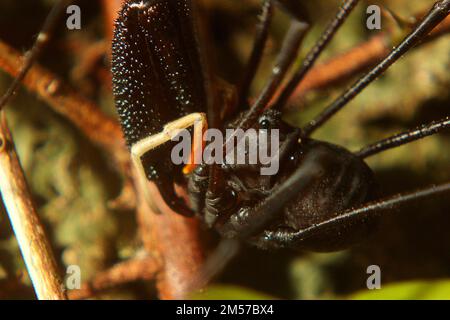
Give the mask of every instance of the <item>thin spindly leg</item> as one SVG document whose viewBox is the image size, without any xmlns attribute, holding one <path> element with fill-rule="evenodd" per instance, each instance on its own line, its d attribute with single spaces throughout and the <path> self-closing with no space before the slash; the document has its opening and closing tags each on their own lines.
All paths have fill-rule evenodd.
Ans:
<svg viewBox="0 0 450 320">
<path fill-rule="evenodd" d="M 323 176 L 323 170 L 319 164 L 324 158 L 328 156 L 325 152 L 316 152 L 314 153 L 308 153 L 303 160 L 302 165 L 284 182 L 279 186 L 274 188 L 268 196 L 253 207 L 247 207 L 234 214 L 221 225 L 216 225 L 216 229 L 224 236 L 228 238 L 239 238 L 244 239 L 262 232 L 268 224 L 282 213 L 286 203 L 299 194 L 306 191 L 312 183 Z"/>
<path fill-rule="evenodd" d="M 191 160 L 188 166 L 194 164 L 199 164 L 201 160 L 201 155 L 203 139 L 203 133 L 207 127 L 206 115 L 203 113 L 192 113 L 165 125 L 162 132 L 145 138 L 135 143 L 131 148 L 131 154 L 132 162 L 138 173 L 140 183 L 145 196 L 148 202 L 151 198 L 147 186 L 147 178 L 142 161 L 142 156 L 148 152 L 169 141 L 178 135 L 181 130 L 194 126 L 194 142 L 192 150 Z"/>
<path fill-rule="evenodd" d="M 438 1 L 426 16 L 416 28 L 381 62 L 369 72 L 360 79 L 320 114 L 305 127 L 303 131 L 305 136 L 309 136 L 314 131 L 320 127 L 336 113 L 340 110 L 372 82 L 375 80 L 395 62 L 418 43 L 441 22 L 445 19 L 450 12 L 450 0 Z"/>
<path fill-rule="evenodd" d="M 247 129 L 263 110 L 270 100 L 281 82 L 290 66 L 296 58 L 299 47 L 304 36 L 309 26 L 305 23 L 293 20 L 283 42 L 282 48 L 278 56 L 271 75 L 266 84 L 263 90 L 251 108 L 244 117 L 237 127 L 244 130 Z M 225 186 L 222 169 L 216 164 L 210 165 L 210 175 L 208 191 L 206 195 L 207 201 L 216 203 L 225 190 Z M 227 145 L 235 139 L 235 135 L 231 135 L 223 145 L 225 150 Z"/>
<path fill-rule="evenodd" d="M 270 76 L 261 92 L 254 103 L 244 117 L 238 127 L 244 130 L 248 128 L 262 112 L 272 98 L 285 76 L 289 68 L 296 59 L 300 45 L 309 26 L 307 23 L 301 22 L 293 20 L 283 42 L 282 47 L 278 55 Z"/>
<path fill-rule="evenodd" d="M 269 247 L 292 247 L 301 248 L 302 242 L 329 230 L 346 224 L 350 222 L 354 219 L 362 219 L 374 215 L 388 214 L 396 211 L 391 209 L 407 202 L 439 194 L 450 191 L 450 182 L 426 188 L 418 191 L 401 194 L 366 204 L 358 208 L 347 211 L 321 223 L 302 230 L 292 230 L 264 231 L 255 239 L 255 243 L 262 245 L 266 244 Z"/>
<path fill-rule="evenodd" d="M 244 75 L 242 79 L 239 88 L 238 99 L 237 104 L 239 109 L 246 105 L 247 105 L 247 99 L 249 94 L 249 90 L 252 82 L 255 76 L 263 55 L 265 45 L 267 41 L 269 33 L 269 28 L 271 24 L 273 12 L 273 4 L 272 0 L 265 0 L 263 4 L 262 11 L 258 25 L 251 55 L 247 64 Z"/>
<path fill-rule="evenodd" d="M 61 0 L 56 4 L 54 5 L 51 11 L 47 17 L 41 30 L 31 50 L 26 53 L 24 62 L 22 67 L 18 75 L 10 86 L 7 91 L 0 99 L 0 110 L 7 104 L 10 99 L 15 93 L 18 87 L 34 63 L 45 46 L 48 42 L 55 28 L 58 21 L 58 17 L 63 13 L 69 3 L 69 0 Z"/>
<path fill-rule="evenodd" d="M 284 107 L 290 97 L 296 88 L 308 72 L 313 66 L 327 45 L 333 38 L 333 37 L 340 27 L 345 21 L 348 16 L 360 0 L 348 0 L 343 3 L 335 17 L 331 20 L 322 34 L 319 40 L 315 45 L 308 53 L 301 66 L 294 74 L 285 87 L 274 105 L 274 108 L 280 109 Z"/>
<path fill-rule="evenodd" d="M 393 148 L 412 142 L 437 133 L 445 129 L 450 128 L 450 117 L 447 117 L 438 121 L 434 121 L 430 123 L 415 129 L 392 136 L 374 143 L 370 145 L 363 148 L 355 154 L 362 158 L 366 158 L 387 150 Z"/>
</svg>

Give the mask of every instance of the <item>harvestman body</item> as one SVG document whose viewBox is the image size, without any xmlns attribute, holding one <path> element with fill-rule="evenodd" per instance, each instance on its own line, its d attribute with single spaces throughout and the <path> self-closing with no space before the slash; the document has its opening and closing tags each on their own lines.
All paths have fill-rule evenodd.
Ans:
<svg viewBox="0 0 450 320">
<path fill-rule="evenodd" d="M 126 1 L 117 21 L 113 47 L 113 81 L 117 107 L 134 162 L 144 176 L 155 182 L 166 201 L 176 211 L 187 216 L 197 215 L 226 238 L 244 239 L 263 248 L 292 247 L 328 251 L 346 247 L 366 236 L 371 229 L 380 210 L 410 199 L 448 190 L 449 184 L 366 204 L 376 198 L 377 192 L 373 174 L 363 160 L 367 156 L 435 133 L 449 126 L 450 121 L 445 119 L 379 142 L 354 154 L 338 146 L 310 139 L 311 133 L 320 126 L 381 74 L 400 57 L 428 34 L 449 13 L 450 1 L 439 1 L 410 35 L 378 65 L 363 77 L 303 129 L 290 127 L 281 120 L 281 109 L 358 1 L 345 1 L 335 18 L 331 21 L 316 46 L 310 51 L 301 67 L 288 82 L 277 101 L 270 105 L 270 101 L 296 56 L 301 42 L 308 28 L 298 2 L 293 1 L 264 1 L 262 18 L 247 71 L 241 83 L 235 113 L 223 117 L 205 96 L 210 88 L 202 64 L 204 60 L 200 53 L 195 21 L 195 8 L 193 1 Z M 176 130 L 192 126 L 196 120 L 203 124 L 193 133 L 200 136 L 206 127 L 204 112 L 208 114 L 209 127 L 222 129 L 229 128 L 279 129 L 281 133 L 280 151 L 283 170 L 274 177 L 268 178 L 260 176 L 254 165 L 236 167 L 200 164 L 187 178 L 191 209 L 173 192 L 173 183 L 185 183 L 178 175 L 181 169 L 168 163 L 169 153 L 160 150 Z M 292 14 L 293 19 L 274 67 L 274 72 L 261 93 L 249 110 L 245 110 L 249 88 L 258 66 L 267 36 L 275 2 L 279 3 Z"/>
<path fill-rule="evenodd" d="M 258 27 L 253 50 L 245 73 L 239 86 L 237 103 L 233 106 L 217 106 L 217 100 L 211 98 L 212 86 L 209 82 L 210 77 L 203 67 L 207 61 L 201 54 L 195 16 L 195 0 L 126 0 L 116 22 L 112 63 L 114 94 L 124 134 L 131 152 L 132 159 L 144 186 L 146 177 L 155 183 L 167 204 L 177 212 L 186 216 L 197 215 L 226 238 L 245 240 L 263 248 L 289 247 L 328 251 L 346 247 L 366 236 L 371 229 L 381 211 L 410 200 L 450 191 L 450 182 L 440 185 L 375 201 L 377 188 L 371 171 L 363 159 L 380 152 L 436 133 L 450 126 L 450 120 L 446 118 L 377 142 L 356 153 L 352 153 L 338 146 L 311 139 L 310 135 L 322 125 L 409 50 L 426 37 L 431 30 L 447 17 L 450 11 L 450 0 L 437 1 L 429 12 L 409 35 L 382 61 L 353 85 L 304 128 L 293 128 L 282 121 L 280 111 L 359 0 L 346 0 L 298 69 L 287 82 L 276 102 L 270 103 L 276 90 L 281 86 L 287 72 L 297 57 L 298 49 L 308 28 L 301 6 L 297 0 L 265 0 L 262 9 L 262 18 Z M 201 164 L 186 177 L 180 167 L 170 162 L 171 138 L 181 129 L 191 127 L 196 121 L 202 125 L 194 128 L 194 134 L 197 138 L 194 148 L 201 148 L 200 137 L 206 128 L 279 129 L 281 133 L 280 151 L 283 168 L 275 177 L 262 178 L 254 166 L 235 167 Z M 292 21 L 269 79 L 254 103 L 250 107 L 248 100 L 249 89 L 261 59 L 275 3 L 291 13 Z M 57 14 L 64 9 L 69 1 L 60 1 L 52 10 L 37 41 L 28 55 L 22 71 L 0 101 L 0 109 L 6 103 L 24 77 L 51 34 Z M 175 194 L 174 183 L 187 185 L 191 202 L 190 207 Z"/>
</svg>

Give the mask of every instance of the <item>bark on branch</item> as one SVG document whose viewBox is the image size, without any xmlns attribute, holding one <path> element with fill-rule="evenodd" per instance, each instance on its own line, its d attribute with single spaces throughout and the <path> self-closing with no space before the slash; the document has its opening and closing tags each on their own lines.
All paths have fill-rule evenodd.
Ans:
<svg viewBox="0 0 450 320">
<path fill-rule="evenodd" d="M 5 116 L 1 112 L 0 119 L 0 189 L 5 206 L 23 257 L 37 297 L 42 300 L 64 300 L 66 297 L 61 280 L 58 275 L 57 265 L 43 227 L 30 196 L 23 172 L 16 154 L 12 138 L 6 122 Z"/>
</svg>

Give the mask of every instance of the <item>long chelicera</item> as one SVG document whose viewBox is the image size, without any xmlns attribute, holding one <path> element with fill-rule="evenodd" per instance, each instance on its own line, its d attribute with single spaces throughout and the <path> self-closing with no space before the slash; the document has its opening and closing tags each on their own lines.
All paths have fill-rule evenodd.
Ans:
<svg viewBox="0 0 450 320">
<path fill-rule="evenodd" d="M 130 148 L 143 139 L 161 132 L 167 123 L 196 112 L 206 112 L 206 93 L 204 77 L 194 24 L 192 2 L 187 0 L 165 1 L 141 1 L 133 0 L 125 2 L 116 22 L 112 50 L 113 91 L 120 120 L 127 143 Z M 165 201 L 177 212 L 191 215 L 190 211 L 174 192 L 173 183 L 181 181 L 181 170 L 170 161 L 171 142 L 162 145 L 142 157 L 142 162 L 147 177 L 156 183 Z"/>
</svg>

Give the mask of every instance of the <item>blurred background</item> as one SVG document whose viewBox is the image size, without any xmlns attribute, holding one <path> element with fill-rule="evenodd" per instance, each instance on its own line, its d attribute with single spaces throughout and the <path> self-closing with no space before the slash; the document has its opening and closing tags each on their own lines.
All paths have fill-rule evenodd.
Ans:
<svg viewBox="0 0 450 320">
<path fill-rule="evenodd" d="M 245 247 L 201 298 L 260 298 L 269 297 L 290 299 L 359 298 L 450 298 L 450 196 L 444 195 L 404 205 L 384 218 L 377 233 L 363 243 L 348 250 L 326 254 L 286 251 L 268 252 Z M 45 225 L 61 269 L 68 265 L 78 264 L 83 271 L 83 279 L 89 279 L 115 263 L 136 256 L 142 250 L 134 212 L 111 205 L 121 190 L 123 178 L 113 167 L 108 156 L 89 141 L 68 121 L 53 111 L 35 95 L 22 88 L 6 111 L 18 152 L 37 206 Z M 315 138 L 333 142 L 355 151 L 363 146 L 387 136 L 450 115 L 450 37 L 445 35 L 415 49 L 397 63 L 380 79 L 368 88 L 316 134 Z M 104 17 L 104 1 L 77 1 L 82 13 L 82 30 L 67 31 L 64 20 L 60 21 L 54 38 L 38 62 L 52 71 L 86 97 L 94 101 L 107 113 L 115 117 L 115 110 L 110 86 L 108 26 Z M 218 76 L 233 84 L 238 83 L 250 51 L 261 0 L 205 0 L 200 2 L 208 32 L 212 66 Z M 370 158 L 368 162 L 373 169 L 385 196 L 450 180 L 450 134 L 446 132 Z M 54 1 L 46 0 L 1 0 L 0 5 L 0 39 L 20 51 L 29 49 Z M 362 1 L 342 28 L 319 62 L 323 62 L 366 42 L 378 33 L 365 28 L 365 10 L 369 4 L 377 4 L 388 9 L 406 22 L 412 17 L 429 9 L 434 2 L 429 0 Z M 0 207 L 0 298 L 33 299 L 34 295 L 4 208 Z M 298 126 L 308 121 L 351 83 L 354 78 L 340 80 L 321 89 L 306 92 L 290 103 L 285 120 Z M 290 18 L 283 12 L 276 10 L 270 38 L 252 93 L 256 96 L 268 75 Z M 316 40 L 327 22 L 334 14 L 340 2 L 332 0 L 305 1 L 313 27 L 305 41 L 298 62 Z M 154 281 L 141 281 L 120 286 L 98 294 L 95 298 L 157 298 Z M 381 266 L 382 290 L 366 291 L 367 268 L 370 264 Z M 395 35 L 387 39 L 394 45 L 405 31 L 390 18 L 383 16 L 382 27 Z M 0 69 L 0 93 L 4 93 L 12 78 Z"/>
</svg>

